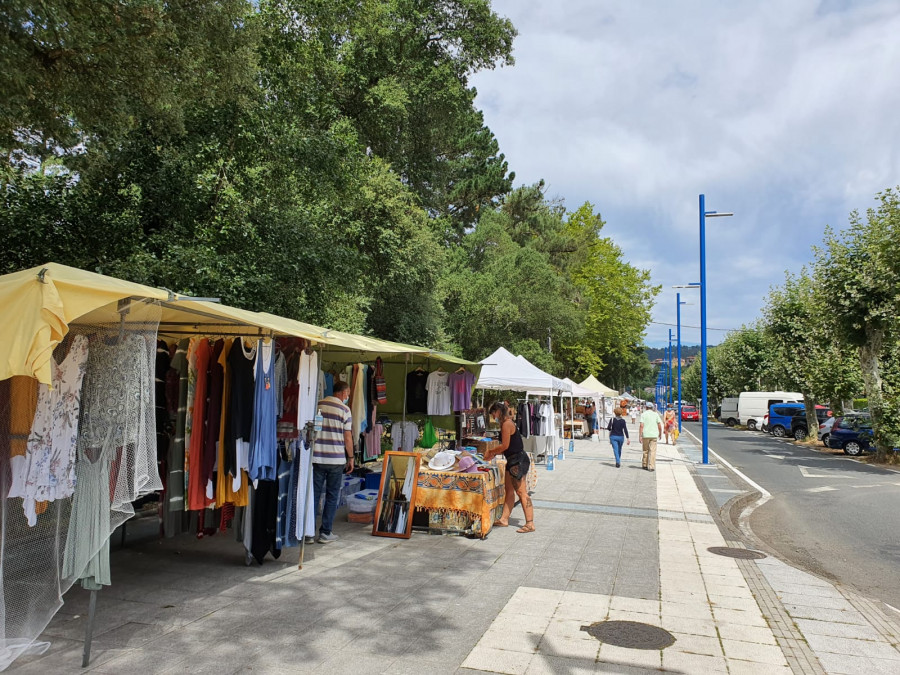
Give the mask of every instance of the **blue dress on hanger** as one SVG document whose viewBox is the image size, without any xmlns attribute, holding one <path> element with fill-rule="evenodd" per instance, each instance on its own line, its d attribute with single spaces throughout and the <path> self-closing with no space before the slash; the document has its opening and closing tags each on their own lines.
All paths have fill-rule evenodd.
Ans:
<svg viewBox="0 0 900 675">
<path fill-rule="evenodd" d="M 275 342 L 270 340 L 267 346 L 261 339 L 257 349 L 255 368 L 254 409 L 250 443 L 248 475 L 251 480 L 276 480 L 278 460 L 277 445 L 276 385 L 274 374 L 274 364 Z"/>
</svg>

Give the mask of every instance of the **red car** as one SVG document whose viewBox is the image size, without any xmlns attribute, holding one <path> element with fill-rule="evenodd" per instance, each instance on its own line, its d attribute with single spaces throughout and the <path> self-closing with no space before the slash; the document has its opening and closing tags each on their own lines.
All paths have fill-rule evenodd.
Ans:
<svg viewBox="0 0 900 675">
<path fill-rule="evenodd" d="M 683 406 L 681 412 L 681 417 L 682 421 L 699 421 L 700 417 L 699 412 L 697 408 L 693 406 Z"/>
</svg>

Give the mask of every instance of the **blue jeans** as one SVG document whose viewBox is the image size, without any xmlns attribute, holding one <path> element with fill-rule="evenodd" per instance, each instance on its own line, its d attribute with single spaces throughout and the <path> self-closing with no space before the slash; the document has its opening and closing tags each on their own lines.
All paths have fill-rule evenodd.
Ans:
<svg viewBox="0 0 900 675">
<path fill-rule="evenodd" d="M 342 486 L 342 478 L 345 465 L 329 464 L 317 464 L 313 463 L 313 472 L 314 502 L 317 511 L 323 491 L 325 495 L 325 500 L 321 522 L 320 533 L 331 534 Z"/>
<path fill-rule="evenodd" d="M 625 437 L 622 435 L 611 435 L 609 438 L 614 452 L 616 463 L 619 464 L 620 462 L 621 450 L 624 443 Z"/>
</svg>

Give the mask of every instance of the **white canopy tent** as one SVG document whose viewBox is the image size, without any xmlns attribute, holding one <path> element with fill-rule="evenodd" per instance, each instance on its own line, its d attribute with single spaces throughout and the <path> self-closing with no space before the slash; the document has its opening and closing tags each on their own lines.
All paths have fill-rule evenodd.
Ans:
<svg viewBox="0 0 900 675">
<path fill-rule="evenodd" d="M 534 391 L 540 391 L 542 396 L 545 392 L 560 391 L 571 391 L 571 384 L 544 372 L 521 356 L 515 356 L 503 347 L 497 349 L 494 353 L 481 361 L 482 367 L 475 388 L 491 390 L 501 390 L 525 392 Z"/>
<path fill-rule="evenodd" d="M 482 368 L 475 387 L 485 390 L 525 392 L 526 398 L 531 395 L 550 396 L 552 405 L 552 398 L 560 392 L 572 392 L 572 383 L 546 373 L 521 356 L 515 356 L 501 346 L 491 355 L 481 361 Z M 552 426 L 553 415 L 551 413 L 551 435 L 556 435 Z"/>
</svg>

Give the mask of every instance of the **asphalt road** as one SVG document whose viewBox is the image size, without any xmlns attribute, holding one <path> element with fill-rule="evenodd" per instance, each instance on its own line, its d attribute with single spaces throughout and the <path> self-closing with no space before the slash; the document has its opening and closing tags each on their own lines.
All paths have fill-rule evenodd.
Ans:
<svg viewBox="0 0 900 675">
<path fill-rule="evenodd" d="M 767 434 L 730 429 L 720 425 L 710 425 L 710 448 L 772 494 L 772 498 L 752 513 L 749 524 L 755 535 L 785 558 L 802 567 L 855 588 L 863 594 L 900 609 L 900 473 L 866 465 L 843 456 L 827 455 L 771 437 Z M 691 424 L 689 429 L 699 436 L 699 425 Z"/>
</svg>

